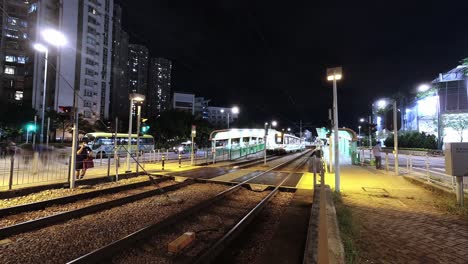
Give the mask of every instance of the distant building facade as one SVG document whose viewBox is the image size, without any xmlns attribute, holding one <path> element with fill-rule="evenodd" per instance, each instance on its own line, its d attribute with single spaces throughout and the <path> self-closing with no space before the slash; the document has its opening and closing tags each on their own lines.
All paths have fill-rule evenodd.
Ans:
<svg viewBox="0 0 468 264">
<path fill-rule="evenodd" d="M 112 59 L 111 85 L 110 90 L 110 117 L 113 118 L 117 117 L 121 120 L 128 119 L 129 104 L 128 73 L 128 65 L 129 36 L 122 28 L 122 8 L 118 5 L 114 5 L 114 22 L 113 26 Z"/>
<path fill-rule="evenodd" d="M 228 119 L 229 117 L 229 123 L 233 122 L 238 118 L 238 114 L 236 114 L 232 113 L 232 108 L 228 107 L 224 107 L 208 106 L 207 109 L 208 117 L 208 121 L 212 124 L 218 127 L 227 127 Z"/>
<path fill-rule="evenodd" d="M 188 112 L 192 114 L 193 116 L 195 113 L 195 107 L 194 109 L 195 103 L 195 95 L 193 94 L 188 93 L 174 92 L 173 97 L 173 101 L 172 108 L 175 110 Z"/>
<path fill-rule="evenodd" d="M 43 88 L 44 82 L 45 58 L 45 54 L 31 49 L 31 55 L 28 60 L 27 64 L 27 68 L 25 72 L 25 100 L 28 101 L 31 94 L 31 99 L 32 107 L 40 113 L 44 106 L 46 111 L 55 109 L 55 100 L 57 73 L 55 68 L 48 64 L 47 71 L 47 81 L 45 106 L 42 105 L 44 94 Z M 60 0 L 38 0 L 34 1 L 30 1 L 30 6 L 28 10 L 28 18 L 29 34 L 31 42 L 36 43 L 41 43 L 46 44 L 42 38 L 41 34 L 41 30 L 49 28 L 58 28 L 59 23 L 60 5 Z M 58 48 L 51 45 L 47 45 L 48 51 L 48 58 L 49 64 L 55 65 L 57 61 Z"/>
<path fill-rule="evenodd" d="M 211 101 L 210 99 L 206 99 L 203 97 L 195 97 L 195 101 L 194 110 L 196 117 L 199 118 L 206 120 L 208 120 L 209 116 L 208 109 L 209 102 Z"/>
<path fill-rule="evenodd" d="M 148 87 L 148 65 L 149 51 L 145 46 L 137 44 L 129 44 L 128 55 L 128 85 L 130 93 L 137 93 L 142 94 L 146 96 Z"/>
<path fill-rule="evenodd" d="M 59 111 L 62 106 L 73 106 L 73 89 L 79 89 L 78 110 L 86 120 L 93 121 L 100 119 L 107 119 L 109 115 L 109 106 L 112 48 L 113 8 L 113 0 L 68 0 L 62 2 L 60 28 L 67 38 L 68 44 L 60 49 L 60 53 L 57 70 L 62 74 L 57 77 L 57 86 L 55 94 L 55 110 Z"/>
<path fill-rule="evenodd" d="M 27 1 L 9 0 L 0 1 L 0 6 L 3 10 L 0 14 L 0 20 L 2 27 L 0 38 L 0 64 L 1 68 L 0 77 L 0 103 L 12 103 L 20 105 L 32 105 L 32 79 L 27 85 L 25 77 L 33 75 L 33 59 L 34 53 L 31 47 L 31 38 L 30 33 L 35 32 L 36 28 L 32 25 L 37 23 L 38 16 L 37 13 L 38 3 L 31 4 Z M 36 13 L 31 15 L 32 11 Z"/>
<path fill-rule="evenodd" d="M 161 113 L 171 108 L 171 81 L 172 63 L 170 60 L 163 58 L 150 58 L 149 77 L 149 84 L 147 94 L 147 111 L 149 116 L 157 116 Z"/>
</svg>

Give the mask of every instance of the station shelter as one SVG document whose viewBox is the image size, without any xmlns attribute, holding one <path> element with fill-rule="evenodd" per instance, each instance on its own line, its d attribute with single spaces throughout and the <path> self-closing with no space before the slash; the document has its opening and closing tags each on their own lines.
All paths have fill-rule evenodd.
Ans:
<svg viewBox="0 0 468 264">
<path fill-rule="evenodd" d="M 263 151 L 265 147 L 264 141 L 265 133 L 265 129 L 250 129 L 248 128 L 244 129 L 234 128 L 230 129 L 216 130 L 210 133 L 210 138 L 212 145 L 212 149 L 213 161 L 238 159 L 245 156 Z"/>
<path fill-rule="evenodd" d="M 358 164 L 359 160 L 357 148 L 357 144 L 358 138 L 356 132 L 351 129 L 347 128 L 339 128 L 338 133 L 339 143 L 340 163 L 343 164 L 347 163 L 350 164 Z M 324 128 L 318 128 L 316 129 L 318 136 L 318 138 L 323 141 L 327 142 L 329 146 L 333 146 L 333 140 L 334 138 L 333 131 L 329 134 L 329 138 L 327 135 L 329 133 L 328 129 Z M 325 154 L 325 159 L 330 159 L 330 155 Z"/>
</svg>

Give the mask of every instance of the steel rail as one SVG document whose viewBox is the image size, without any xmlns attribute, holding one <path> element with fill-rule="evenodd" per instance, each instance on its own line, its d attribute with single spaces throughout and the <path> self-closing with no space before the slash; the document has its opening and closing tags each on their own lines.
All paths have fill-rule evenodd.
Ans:
<svg viewBox="0 0 468 264">
<path fill-rule="evenodd" d="M 211 263 L 228 245 L 231 242 L 248 226 L 274 196 L 278 193 L 280 188 L 295 172 L 291 172 L 264 198 L 251 210 L 233 227 L 221 238 L 216 242 L 207 250 L 189 261 L 191 263 Z M 303 166 L 308 161 L 306 160 L 295 166 L 294 170 Z"/>
<path fill-rule="evenodd" d="M 179 189 L 193 183 L 192 181 L 186 181 L 184 182 L 151 190 L 109 201 L 92 205 L 77 209 L 56 214 L 21 223 L 6 227 L 0 229 L 0 239 L 34 230 L 79 217 L 115 207 L 118 206 L 136 201 L 153 196 L 165 194 L 169 191 L 171 191 Z"/>
<path fill-rule="evenodd" d="M 296 157 L 266 170 L 259 174 L 253 177 L 235 185 L 226 190 L 219 193 L 214 197 L 196 204 L 188 209 L 172 215 L 154 224 L 152 224 L 122 238 L 102 247 L 68 262 L 66 263 L 102 263 L 103 260 L 110 258 L 121 251 L 125 250 L 136 245 L 140 241 L 145 239 L 150 236 L 154 235 L 154 233 L 167 227 L 209 206 L 225 197 L 227 195 L 239 189 L 246 183 L 276 169 L 286 165 L 296 160 L 299 157 Z"/>
<path fill-rule="evenodd" d="M 29 211 L 40 210 L 52 205 L 56 205 L 65 204 L 77 201 L 83 199 L 88 199 L 107 194 L 115 193 L 131 189 L 140 187 L 149 186 L 155 182 L 158 183 L 171 179 L 171 177 L 163 177 L 159 178 L 146 181 L 140 182 L 122 185 L 94 191 L 61 197 L 56 198 L 17 206 L 4 208 L 0 209 L 0 216 L 5 216 Z"/>
</svg>

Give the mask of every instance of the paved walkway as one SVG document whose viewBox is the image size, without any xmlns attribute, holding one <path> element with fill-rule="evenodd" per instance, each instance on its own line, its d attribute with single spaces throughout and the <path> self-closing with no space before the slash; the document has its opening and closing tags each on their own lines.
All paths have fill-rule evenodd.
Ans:
<svg viewBox="0 0 468 264">
<path fill-rule="evenodd" d="M 355 166 L 343 166 L 341 172 L 341 188 L 344 203 L 352 208 L 354 218 L 358 220 L 360 234 L 357 243 L 360 256 L 359 263 L 468 263 L 468 219 L 448 214 L 434 206 L 436 195 L 429 191 L 406 180 L 400 176 L 395 176 L 372 168 Z M 334 175 L 327 175 L 326 183 L 334 188 Z"/>
</svg>

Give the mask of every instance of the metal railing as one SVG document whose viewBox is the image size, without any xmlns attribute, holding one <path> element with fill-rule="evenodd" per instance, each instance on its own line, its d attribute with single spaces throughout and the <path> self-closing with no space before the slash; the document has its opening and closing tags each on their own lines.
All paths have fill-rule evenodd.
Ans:
<svg viewBox="0 0 468 264">
<path fill-rule="evenodd" d="M 36 152 L 34 153 L 20 153 L 0 157 L 0 189 L 7 189 L 11 190 L 14 186 L 25 186 L 39 183 L 50 182 L 68 182 L 70 178 L 70 164 L 71 158 L 67 152 Z M 101 153 L 92 159 L 93 167 L 86 171 L 85 178 L 94 177 L 113 176 L 126 171 L 126 155 L 120 154 L 105 154 Z M 136 156 L 130 159 L 132 171 L 139 171 L 137 161 L 144 168 L 150 164 L 160 164 L 164 155 L 166 164 L 174 162 L 178 162 L 178 153 L 158 150 L 153 151 L 141 152 Z M 206 149 L 197 151 L 195 160 L 195 164 L 199 163 L 206 162 L 209 149 Z M 181 157 L 183 162 L 190 161 L 190 152 Z M 77 168 L 82 167 L 84 161 L 77 161 Z"/>
<path fill-rule="evenodd" d="M 421 179 L 425 181 L 449 188 L 455 191 L 455 177 L 445 173 L 445 160 L 443 156 L 435 156 L 427 153 L 423 155 L 419 152 L 416 153 L 408 152 L 404 154 L 399 153 L 399 175 L 407 175 Z M 368 149 L 360 149 L 360 161 L 361 165 L 368 164 L 375 165 L 374 158 L 371 151 Z M 394 154 L 386 152 L 382 154 L 382 167 L 389 172 L 394 170 L 394 164 L 392 164 L 392 159 L 394 159 Z M 468 177 L 465 177 L 464 184 L 465 188 L 468 188 Z"/>
</svg>

